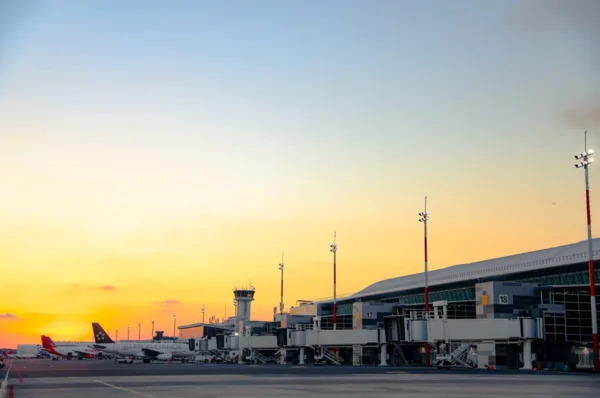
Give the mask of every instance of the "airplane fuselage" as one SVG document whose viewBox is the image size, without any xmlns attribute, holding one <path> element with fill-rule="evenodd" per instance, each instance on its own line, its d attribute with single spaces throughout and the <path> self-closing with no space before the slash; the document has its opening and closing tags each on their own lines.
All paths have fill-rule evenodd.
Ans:
<svg viewBox="0 0 600 398">
<path fill-rule="evenodd" d="M 162 355 L 169 355 L 175 357 L 190 357 L 195 355 L 195 351 L 190 351 L 188 344 L 160 343 L 128 343 L 98 343 L 92 346 L 102 351 L 122 356 L 146 357 L 150 358 L 153 357 L 143 350 L 150 350 L 159 353 Z"/>
</svg>

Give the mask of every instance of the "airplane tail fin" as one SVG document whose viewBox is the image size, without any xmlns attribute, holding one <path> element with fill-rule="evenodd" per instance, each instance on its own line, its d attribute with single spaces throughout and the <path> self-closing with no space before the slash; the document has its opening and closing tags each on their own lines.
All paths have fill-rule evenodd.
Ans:
<svg viewBox="0 0 600 398">
<path fill-rule="evenodd" d="M 95 341 L 97 343 L 114 343 L 114 342 L 110 337 L 104 330 L 100 324 L 98 323 L 92 323 L 92 325 Z"/>
<path fill-rule="evenodd" d="M 41 339 L 42 343 L 42 347 L 45 349 L 50 349 L 56 346 L 55 344 L 50 337 L 43 335 L 42 335 Z"/>
</svg>

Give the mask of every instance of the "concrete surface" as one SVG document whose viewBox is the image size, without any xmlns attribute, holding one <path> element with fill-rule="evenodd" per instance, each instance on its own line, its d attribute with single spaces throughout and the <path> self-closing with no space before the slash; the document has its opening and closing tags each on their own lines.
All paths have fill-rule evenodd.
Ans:
<svg viewBox="0 0 600 398">
<path fill-rule="evenodd" d="M 108 361 L 68 361 L 23 360 L 15 361 L 9 382 L 15 385 L 15 398 L 47 397 L 51 398 L 100 397 L 140 397 L 153 398 L 186 397 L 347 397 L 450 397 L 497 398 L 514 397 L 598 397 L 600 378 L 596 375 L 518 371 L 443 370 L 418 368 L 346 367 L 323 366 L 263 365 L 259 366 L 194 364 L 147 364 L 117 365 Z"/>
</svg>

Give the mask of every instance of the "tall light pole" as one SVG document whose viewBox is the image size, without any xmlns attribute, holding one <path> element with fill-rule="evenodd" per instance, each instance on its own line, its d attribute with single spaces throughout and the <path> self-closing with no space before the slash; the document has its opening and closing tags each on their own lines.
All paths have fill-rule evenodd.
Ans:
<svg viewBox="0 0 600 398">
<path fill-rule="evenodd" d="M 280 316 L 284 315 L 283 314 L 284 306 L 283 296 L 284 288 L 284 275 L 283 277 L 284 271 L 284 264 L 283 257 L 284 259 L 284 255 L 282 252 L 282 259 L 280 264 L 279 265 L 279 269 L 281 272 L 281 279 L 280 300 Z"/>
<path fill-rule="evenodd" d="M 152 320 L 152 329 L 151 336 L 153 340 L 154 337 L 154 320 Z"/>
<path fill-rule="evenodd" d="M 336 289 L 336 255 L 337 251 L 336 236 L 336 232 L 334 232 L 334 243 L 330 245 L 330 250 L 333 254 L 333 294 L 334 292 L 333 301 L 333 329 L 336 330 L 337 318 L 337 312 Z"/>
<path fill-rule="evenodd" d="M 427 210 L 427 195 L 425 198 L 425 207 L 424 212 L 419 213 L 420 218 L 419 221 L 423 223 L 424 227 L 424 273 L 425 285 L 424 292 L 425 310 L 425 314 L 428 314 L 429 304 L 428 277 L 428 255 L 427 232 L 427 223 L 430 218 L 430 216 Z M 427 342 L 425 346 L 426 350 L 426 366 L 430 366 L 430 346 Z"/>
<path fill-rule="evenodd" d="M 587 233 L 588 247 L 588 261 L 590 292 L 590 296 L 592 323 L 592 333 L 594 360 L 594 368 L 595 372 L 600 372 L 599 351 L 598 332 L 595 290 L 593 252 L 592 241 L 591 218 L 590 206 L 589 183 L 589 175 L 588 166 L 595 161 L 590 156 L 595 152 L 591 149 L 587 150 L 587 130 L 584 134 L 584 152 L 579 154 L 575 155 L 575 159 L 580 161 L 574 166 L 577 168 L 584 168 L 586 192 Z"/>
<path fill-rule="evenodd" d="M 139 322 L 138 325 L 138 340 L 141 340 L 141 322 Z"/>
<path fill-rule="evenodd" d="M 130 325 L 128 325 L 128 328 L 127 337 L 128 335 L 127 340 L 131 339 L 130 338 Z"/>
<path fill-rule="evenodd" d="M 175 337 L 176 333 L 175 335 L 176 323 L 176 315 L 174 315 L 173 318 L 174 321 L 173 326 L 173 340 L 175 340 Z"/>
<path fill-rule="evenodd" d="M 205 318 L 205 309 L 203 305 L 202 312 L 202 322 L 204 326 Z"/>
<path fill-rule="evenodd" d="M 116 337 L 115 341 L 118 342 L 118 329 L 116 329 Z"/>
</svg>

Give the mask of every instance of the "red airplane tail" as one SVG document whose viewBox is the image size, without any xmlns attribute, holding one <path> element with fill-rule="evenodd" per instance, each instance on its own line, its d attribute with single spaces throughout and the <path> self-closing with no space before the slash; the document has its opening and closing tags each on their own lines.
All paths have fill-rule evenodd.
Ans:
<svg viewBox="0 0 600 398">
<path fill-rule="evenodd" d="M 43 335 L 41 337 L 42 345 L 43 349 L 45 349 L 48 353 L 53 354 L 58 356 L 62 356 L 53 348 L 56 346 L 55 344 L 50 337 Z"/>
</svg>

